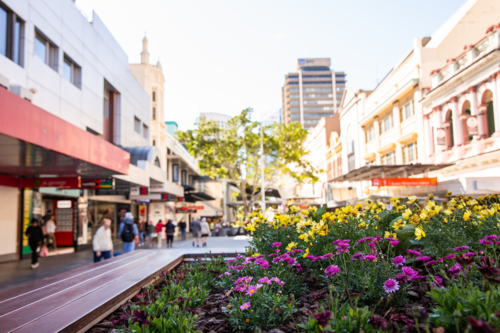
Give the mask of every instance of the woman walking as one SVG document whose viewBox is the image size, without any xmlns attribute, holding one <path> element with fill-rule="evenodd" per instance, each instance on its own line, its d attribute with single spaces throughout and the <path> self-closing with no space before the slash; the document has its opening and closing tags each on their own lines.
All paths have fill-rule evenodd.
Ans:
<svg viewBox="0 0 500 333">
<path fill-rule="evenodd" d="M 206 219 L 207 218 L 202 218 L 201 223 L 201 235 L 202 239 L 203 247 L 207 246 L 207 242 L 210 231 L 210 227 Z"/>
<path fill-rule="evenodd" d="M 175 230 L 176 225 L 169 219 L 166 224 L 166 234 L 167 248 L 171 248 L 174 246 L 172 246 Z"/>
<path fill-rule="evenodd" d="M 32 256 L 31 267 L 33 269 L 39 266 L 37 249 L 43 242 L 44 236 L 41 228 L 38 224 L 38 220 L 34 218 L 31 221 L 31 226 L 28 227 L 25 234 L 28 238 L 28 243 L 30 247 L 32 252 Z"/>
</svg>

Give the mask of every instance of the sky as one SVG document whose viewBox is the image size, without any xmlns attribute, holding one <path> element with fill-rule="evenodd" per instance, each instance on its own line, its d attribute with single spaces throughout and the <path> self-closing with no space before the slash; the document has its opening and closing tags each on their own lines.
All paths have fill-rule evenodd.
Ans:
<svg viewBox="0 0 500 333">
<path fill-rule="evenodd" d="M 234 116 L 249 106 L 254 109 L 254 119 L 257 120 L 279 110 L 282 104 L 282 89 L 285 74 L 295 71 L 298 58 L 330 57 L 333 70 L 346 72 L 347 87 L 371 90 L 412 47 L 414 37 L 431 36 L 466 0 L 234 0 L 76 0 L 77 7 L 91 20 L 93 9 L 129 56 L 129 63 L 139 63 L 142 46 L 142 38 L 146 35 L 149 41 L 150 62 L 154 64 L 160 60 L 165 78 L 165 120 L 178 122 L 180 130 L 192 129 L 200 112 L 218 112 Z"/>
</svg>

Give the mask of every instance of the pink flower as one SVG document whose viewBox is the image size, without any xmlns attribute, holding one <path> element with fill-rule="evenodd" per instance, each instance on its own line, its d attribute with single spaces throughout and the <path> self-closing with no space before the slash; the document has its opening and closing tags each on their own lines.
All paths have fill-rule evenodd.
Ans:
<svg viewBox="0 0 500 333">
<path fill-rule="evenodd" d="M 390 244 L 393 247 L 397 246 L 399 243 L 399 241 L 395 239 L 391 238 L 385 238 L 385 240 L 387 240 Z"/>
<path fill-rule="evenodd" d="M 445 257 L 447 260 L 451 260 L 455 258 L 456 256 L 455 254 L 451 253 Z"/>
<path fill-rule="evenodd" d="M 408 253 L 412 254 L 416 256 L 420 256 L 423 254 L 419 252 L 414 250 L 408 249 L 407 248 L 407 253 Z"/>
<path fill-rule="evenodd" d="M 484 239 L 489 240 L 495 240 L 499 238 L 497 235 L 492 234 L 492 235 L 485 236 Z"/>
<path fill-rule="evenodd" d="M 460 264 L 457 264 L 453 266 L 447 271 L 453 275 L 458 275 L 462 270 L 462 268 Z"/>
<path fill-rule="evenodd" d="M 397 292 L 395 291 L 399 290 L 399 282 L 396 282 L 398 281 L 392 279 L 388 279 L 384 284 L 383 289 L 384 287 L 385 292 L 389 294 L 392 293 Z"/>
<path fill-rule="evenodd" d="M 245 302 L 247 303 L 243 303 L 240 307 L 240 309 L 244 311 L 245 310 L 249 308 L 250 308 L 251 304 L 250 302 Z"/>
<path fill-rule="evenodd" d="M 426 261 L 425 265 L 428 266 L 436 264 L 438 262 L 435 260 L 431 260 L 427 262 Z"/>
<path fill-rule="evenodd" d="M 434 280 L 436 281 L 432 281 L 432 285 L 434 288 L 441 289 L 445 287 L 442 284 L 443 280 L 442 278 L 438 276 L 434 276 Z"/>
<path fill-rule="evenodd" d="M 335 246 L 335 247 L 337 250 L 337 254 L 342 253 L 347 253 L 350 247 L 351 246 L 347 243 L 344 243 L 342 242 Z"/>
<path fill-rule="evenodd" d="M 484 239 L 483 239 L 479 241 L 480 243 L 481 244 L 485 246 L 488 246 L 493 244 L 493 241 L 488 240 Z"/>
<path fill-rule="evenodd" d="M 407 266 L 403 267 L 402 266 L 402 270 L 405 275 L 409 277 L 418 275 L 418 272 L 414 270 L 410 267 L 405 267 Z"/>
<path fill-rule="evenodd" d="M 332 277 L 340 272 L 340 270 L 338 266 L 336 265 L 330 265 L 332 266 L 328 266 L 325 270 L 325 274 L 328 278 Z"/>
<path fill-rule="evenodd" d="M 460 252 L 470 248 L 469 246 L 460 246 L 456 248 L 452 251 Z"/>
<path fill-rule="evenodd" d="M 400 255 L 394 258 L 393 259 L 393 265 L 396 266 L 402 266 L 406 261 L 406 259 Z"/>
<path fill-rule="evenodd" d="M 321 259 L 330 259 L 334 256 L 333 255 L 332 253 L 327 253 L 326 255 L 325 253 L 322 257 L 321 255 Z"/>
<path fill-rule="evenodd" d="M 274 257 L 278 255 L 276 254 L 272 254 L 268 255 L 268 257 Z"/>
<path fill-rule="evenodd" d="M 363 258 L 363 253 L 359 252 L 357 253 L 355 253 L 351 258 L 352 261 L 357 260 L 361 261 Z"/>
<path fill-rule="evenodd" d="M 363 257 L 364 260 L 371 261 L 376 261 L 377 257 L 373 255 L 367 255 Z"/>
<path fill-rule="evenodd" d="M 259 289 L 258 287 L 253 285 L 249 285 L 247 288 L 247 291 L 245 295 L 247 295 L 251 296 Z"/>
<path fill-rule="evenodd" d="M 272 244 L 272 247 L 280 247 L 282 243 L 280 242 L 276 242 Z"/>
<path fill-rule="evenodd" d="M 300 249 L 299 249 L 293 249 L 294 254 L 295 253 L 300 253 L 304 251 Z"/>
<path fill-rule="evenodd" d="M 427 256 L 422 256 L 415 258 L 419 261 L 427 261 L 431 260 L 431 257 Z"/>
<path fill-rule="evenodd" d="M 265 277 L 260 279 L 257 281 L 261 284 L 266 284 L 270 285 L 272 282 L 270 281 L 268 277 Z"/>
<path fill-rule="evenodd" d="M 360 239 L 356 244 L 358 245 L 365 242 L 373 240 L 373 238 L 371 237 L 367 237 Z"/>
</svg>

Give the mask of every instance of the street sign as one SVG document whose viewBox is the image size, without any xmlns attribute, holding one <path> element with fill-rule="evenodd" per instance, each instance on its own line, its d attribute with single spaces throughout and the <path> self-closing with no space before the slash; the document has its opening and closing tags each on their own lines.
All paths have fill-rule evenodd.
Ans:
<svg viewBox="0 0 500 333">
<path fill-rule="evenodd" d="M 372 186 L 431 186 L 438 185 L 437 178 L 422 178 L 372 178 Z"/>
</svg>

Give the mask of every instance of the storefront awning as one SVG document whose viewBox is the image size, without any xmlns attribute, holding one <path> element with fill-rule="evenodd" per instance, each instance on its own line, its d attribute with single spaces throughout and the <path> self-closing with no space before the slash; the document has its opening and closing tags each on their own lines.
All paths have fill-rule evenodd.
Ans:
<svg viewBox="0 0 500 333">
<path fill-rule="evenodd" d="M 185 192 L 184 201 L 188 202 L 205 201 L 209 201 L 214 200 L 216 199 L 211 196 L 202 192 L 192 192 L 194 193 L 189 192 L 187 193 L 186 194 Z"/>
<path fill-rule="evenodd" d="M 354 181 L 366 181 L 375 178 L 385 178 L 408 177 L 427 173 L 451 166 L 452 164 L 412 164 L 408 165 L 386 165 L 366 166 L 359 168 L 332 180 L 329 182 Z"/>
<path fill-rule="evenodd" d="M 91 133 L 81 129 L 58 117 L 5 89 L 0 88 L 0 174 L 28 177 L 43 175 L 57 175 L 91 177 L 106 177 L 116 174 L 128 174 L 129 168 L 130 154 L 118 147 Z"/>
</svg>

